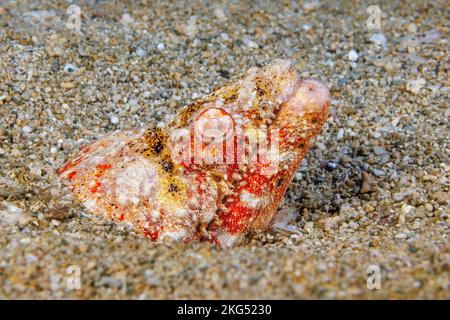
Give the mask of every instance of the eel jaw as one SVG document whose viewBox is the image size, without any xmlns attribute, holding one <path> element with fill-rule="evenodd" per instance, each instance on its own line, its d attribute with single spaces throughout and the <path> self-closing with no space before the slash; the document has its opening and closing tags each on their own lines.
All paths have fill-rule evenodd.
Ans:
<svg viewBox="0 0 450 320">
<path fill-rule="evenodd" d="M 316 135 L 320 130 L 327 116 L 330 103 L 330 92 L 326 85 L 320 81 L 315 79 L 306 79 L 304 80 L 298 80 L 293 93 L 286 103 L 282 107 L 279 113 L 278 119 L 281 123 L 286 124 L 290 122 L 293 123 L 299 122 L 297 120 L 309 119 L 311 115 L 316 115 L 320 120 L 310 124 L 307 130 L 311 130 L 312 135 Z"/>
</svg>

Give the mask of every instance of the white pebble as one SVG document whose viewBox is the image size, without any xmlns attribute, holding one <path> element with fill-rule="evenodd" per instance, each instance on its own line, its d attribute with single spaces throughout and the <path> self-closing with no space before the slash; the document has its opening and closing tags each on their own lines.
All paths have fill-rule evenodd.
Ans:
<svg viewBox="0 0 450 320">
<path fill-rule="evenodd" d="M 60 222 L 58 220 L 52 219 L 50 223 L 50 225 L 54 227 L 58 227 L 60 224 Z"/>
<path fill-rule="evenodd" d="M 401 213 L 408 214 L 410 213 L 416 208 L 410 205 L 404 204 L 402 207 L 401 211 L 403 212 Z"/>
<path fill-rule="evenodd" d="M 197 93 L 195 92 L 194 91 L 191 97 L 192 99 L 196 99 L 201 96 Z"/>
<path fill-rule="evenodd" d="M 386 45 L 387 41 L 387 39 L 384 34 L 378 33 L 372 35 L 369 40 L 374 43 L 376 44 L 384 47 Z"/>
<path fill-rule="evenodd" d="M 406 87 L 407 91 L 412 92 L 410 93 L 416 94 L 420 93 L 421 89 L 425 86 L 426 82 L 426 80 L 422 78 L 420 78 L 416 80 L 409 80 Z"/>
<path fill-rule="evenodd" d="M 399 124 L 400 120 L 400 117 L 399 117 L 395 118 L 395 119 L 391 121 L 391 125 L 395 127 Z"/>
<path fill-rule="evenodd" d="M 119 122 L 119 118 L 117 116 L 113 115 L 110 119 L 111 123 L 116 124 L 120 123 Z"/>
<path fill-rule="evenodd" d="M 31 243 L 31 239 L 29 238 L 23 238 L 19 240 L 19 243 L 23 245 L 27 245 Z"/>
<path fill-rule="evenodd" d="M 139 47 L 136 50 L 136 55 L 140 56 L 138 57 L 142 57 L 146 56 L 147 52 L 143 49 Z"/>
<path fill-rule="evenodd" d="M 409 23 L 411 24 L 408 24 L 407 29 L 409 33 L 416 33 L 417 31 L 417 25 L 413 23 Z"/>
<path fill-rule="evenodd" d="M 134 22 L 134 19 L 130 14 L 126 13 L 124 14 L 123 14 L 120 21 L 123 25 L 127 26 L 129 24 Z"/>
<path fill-rule="evenodd" d="M 345 132 L 343 128 L 340 128 L 337 134 L 336 138 L 338 141 L 342 139 L 344 136 L 344 132 Z"/>
<path fill-rule="evenodd" d="M 222 39 L 226 41 L 229 40 L 229 37 L 227 33 L 221 33 L 221 35 L 220 35 Z"/>
<path fill-rule="evenodd" d="M 22 129 L 23 132 L 26 133 L 30 133 L 33 129 L 29 126 L 24 126 Z"/>
<path fill-rule="evenodd" d="M 307 23 L 303 25 L 302 26 L 303 30 L 307 31 L 311 29 L 312 29 L 312 25 L 311 23 Z"/>
<path fill-rule="evenodd" d="M 373 134 L 373 136 L 375 139 L 379 139 L 382 135 L 382 133 L 381 132 L 377 130 L 377 132 L 376 130 Z"/>
<path fill-rule="evenodd" d="M 26 256 L 26 260 L 27 264 L 31 264 L 36 262 L 37 260 L 38 262 L 38 258 L 32 254 L 27 254 Z"/>
<path fill-rule="evenodd" d="M 324 144 L 320 142 L 316 142 L 316 144 L 315 144 L 317 148 L 323 151 L 327 149 L 325 145 Z"/>
<path fill-rule="evenodd" d="M 349 60 L 353 62 L 357 61 L 359 57 L 358 53 L 355 50 L 351 50 L 348 54 L 348 60 Z"/>
<path fill-rule="evenodd" d="M 217 7 L 217 8 L 214 9 L 214 14 L 216 17 L 217 18 L 222 21 L 226 20 L 227 18 L 222 8 Z"/>
<path fill-rule="evenodd" d="M 304 227 L 304 229 L 307 233 L 312 234 L 314 230 L 314 222 L 307 222 Z"/>
<path fill-rule="evenodd" d="M 349 227 L 353 229 L 358 229 L 359 225 L 353 221 L 350 221 L 349 223 Z"/>
<path fill-rule="evenodd" d="M 160 51 L 162 51 L 166 48 L 165 47 L 164 43 L 160 43 L 157 45 L 157 49 Z"/>
<path fill-rule="evenodd" d="M 356 121 L 352 119 L 350 119 L 347 121 L 347 125 L 350 127 L 352 127 L 356 126 Z"/>
<path fill-rule="evenodd" d="M 406 239 L 407 237 L 408 236 L 404 233 L 400 233 L 396 235 L 395 238 L 398 239 Z"/>
<path fill-rule="evenodd" d="M 246 46 L 250 48 L 254 48 L 254 49 L 259 47 L 257 43 L 250 39 L 246 38 L 245 37 L 243 41 Z"/>
<path fill-rule="evenodd" d="M 450 117 L 450 107 L 448 107 L 445 112 L 444 115 L 447 119 L 448 118 Z"/>
<path fill-rule="evenodd" d="M 76 65 L 70 63 L 66 63 L 64 66 L 64 72 L 68 74 L 71 74 L 76 73 L 76 72 L 78 69 Z"/>
<path fill-rule="evenodd" d="M 315 10 L 319 8 L 320 6 L 320 2 L 317 0 L 314 1 L 306 2 L 303 4 L 303 10 L 306 12 L 310 12 Z"/>
</svg>

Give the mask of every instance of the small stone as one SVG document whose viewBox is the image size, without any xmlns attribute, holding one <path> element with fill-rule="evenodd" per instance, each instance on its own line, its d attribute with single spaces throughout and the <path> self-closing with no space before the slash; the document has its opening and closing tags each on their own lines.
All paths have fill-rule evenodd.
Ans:
<svg viewBox="0 0 450 320">
<path fill-rule="evenodd" d="M 371 241 L 370 239 L 369 246 L 372 247 L 377 247 L 379 245 L 379 241 L 376 239 L 372 239 Z"/>
<path fill-rule="evenodd" d="M 410 33 L 416 33 L 417 31 L 417 25 L 413 23 L 411 23 L 407 25 L 407 31 Z"/>
<path fill-rule="evenodd" d="M 157 48 L 159 51 L 163 51 L 165 48 L 165 47 L 164 43 L 158 43 Z"/>
<path fill-rule="evenodd" d="M 126 13 L 124 14 L 123 14 L 120 20 L 120 24 L 121 23 L 126 26 L 127 26 L 132 23 L 134 23 L 134 19 L 130 14 Z"/>
<path fill-rule="evenodd" d="M 243 41 L 246 46 L 250 48 L 254 48 L 255 49 L 259 47 L 257 43 L 252 40 L 248 38 L 244 38 L 244 40 Z"/>
<path fill-rule="evenodd" d="M 99 286 L 105 286 L 113 288 L 118 288 L 122 286 L 122 281 L 119 279 L 114 278 L 109 276 L 103 276 L 100 280 Z"/>
<path fill-rule="evenodd" d="M 400 123 L 401 117 L 399 117 L 395 118 L 395 119 L 391 121 L 391 125 L 395 127 Z"/>
<path fill-rule="evenodd" d="M 146 283 L 151 286 L 159 286 L 161 283 L 161 281 L 159 277 L 155 274 L 154 270 L 151 269 L 147 269 L 144 271 L 144 275 L 146 279 Z"/>
<path fill-rule="evenodd" d="M 116 115 L 112 115 L 110 119 L 110 122 L 114 124 L 118 124 L 119 123 L 119 119 Z"/>
<path fill-rule="evenodd" d="M 384 148 L 379 146 L 375 146 L 373 149 L 374 152 L 377 156 L 382 155 L 386 153 L 387 153 L 385 149 Z"/>
<path fill-rule="evenodd" d="M 319 8 L 320 6 L 320 2 L 318 1 L 312 1 L 310 2 L 305 2 L 303 5 L 303 10 L 306 12 L 310 12 L 315 10 Z"/>
<path fill-rule="evenodd" d="M 377 169 L 373 169 L 372 171 L 375 176 L 378 177 L 384 176 L 386 173 L 385 171 Z"/>
<path fill-rule="evenodd" d="M 218 20 L 225 21 L 227 18 L 222 8 L 218 7 L 214 9 L 214 14 Z"/>
<path fill-rule="evenodd" d="M 322 143 L 317 141 L 315 144 L 315 145 L 319 150 L 324 151 L 327 149 L 325 145 Z"/>
<path fill-rule="evenodd" d="M 373 183 L 374 185 L 374 178 L 369 173 L 364 171 L 362 174 L 362 183 L 360 191 L 360 193 L 366 193 L 370 192 L 374 190 Z"/>
<path fill-rule="evenodd" d="M 221 35 L 220 35 L 223 40 L 225 41 L 229 40 L 229 37 L 227 33 L 221 33 Z"/>
<path fill-rule="evenodd" d="M 395 236 L 396 239 L 401 239 L 399 240 L 404 239 L 408 238 L 407 237 L 407 234 L 403 233 L 400 233 Z"/>
<path fill-rule="evenodd" d="M 357 61 L 359 57 L 358 53 L 354 50 L 351 50 L 348 54 L 348 60 L 353 62 Z"/>
<path fill-rule="evenodd" d="M 441 38 L 443 34 L 435 29 L 433 29 L 428 31 L 423 34 L 423 38 L 421 40 L 422 43 L 433 43 L 437 40 Z"/>
<path fill-rule="evenodd" d="M 145 57 L 147 54 L 147 52 L 143 49 L 139 47 L 138 47 L 135 52 L 137 56 L 141 57 Z"/>
<path fill-rule="evenodd" d="M 437 177 L 433 175 L 426 175 L 422 177 L 423 181 L 428 182 L 433 182 L 437 180 Z"/>
<path fill-rule="evenodd" d="M 355 230 L 358 229 L 359 225 L 355 222 L 354 221 L 350 221 L 349 223 L 349 227 Z"/>
<path fill-rule="evenodd" d="M 187 36 L 190 38 L 194 38 L 196 35 L 198 31 L 197 24 L 197 20 L 196 22 L 197 17 L 194 15 L 188 19 L 187 23 L 180 22 L 175 25 L 175 30 L 178 34 L 182 35 Z"/>
<path fill-rule="evenodd" d="M 302 179 L 302 173 L 300 172 L 296 172 L 294 177 L 296 181 L 301 181 Z"/>
<path fill-rule="evenodd" d="M 343 128 L 340 128 L 337 134 L 336 138 L 338 141 L 342 139 L 344 136 L 345 131 L 344 130 Z"/>
<path fill-rule="evenodd" d="M 333 162 L 327 161 L 322 161 L 320 165 L 320 167 L 329 171 L 331 171 L 337 168 L 337 164 Z"/>
<path fill-rule="evenodd" d="M 333 162 L 328 162 L 327 165 L 327 169 L 329 170 L 333 170 L 337 168 L 337 164 Z"/>
<path fill-rule="evenodd" d="M 375 33 L 377 34 L 374 34 L 368 39 L 372 42 L 378 45 L 383 47 L 386 46 L 387 40 L 387 39 L 384 34 L 380 33 Z"/>
<path fill-rule="evenodd" d="M 425 208 L 428 212 L 432 212 L 433 210 L 434 209 L 432 204 L 428 203 L 425 204 Z"/>
<path fill-rule="evenodd" d="M 305 231 L 310 234 L 312 234 L 314 229 L 314 222 L 310 221 L 312 222 L 307 222 L 304 227 Z"/>
<path fill-rule="evenodd" d="M 404 158 L 403 156 L 402 162 L 405 164 L 410 164 L 414 162 L 414 161 L 411 157 L 407 156 L 405 156 Z"/>
<path fill-rule="evenodd" d="M 436 192 L 431 195 L 432 199 L 436 200 L 439 204 L 445 205 L 450 203 L 450 194 L 447 192 L 440 191 Z"/>
<path fill-rule="evenodd" d="M 404 204 L 403 205 L 401 210 L 402 212 L 403 213 L 407 215 L 411 213 L 416 208 L 410 205 Z"/>
<path fill-rule="evenodd" d="M 341 159 L 341 161 L 342 165 L 346 165 L 352 162 L 352 158 L 347 155 L 343 155 Z"/>
<path fill-rule="evenodd" d="M 303 25 L 302 26 L 303 30 L 307 31 L 311 29 L 312 29 L 312 25 L 311 23 L 307 23 Z"/>
<path fill-rule="evenodd" d="M 88 251 L 89 247 L 87 244 L 83 243 L 84 244 L 80 244 L 78 248 L 82 254 L 86 253 Z"/>
<path fill-rule="evenodd" d="M 421 218 L 425 218 L 426 212 L 425 208 L 424 206 L 420 206 L 417 208 L 416 209 L 415 213 L 416 217 Z"/>
<path fill-rule="evenodd" d="M 60 66 L 59 61 L 58 63 L 58 59 L 57 61 L 56 59 L 52 61 L 50 67 L 53 72 L 57 72 L 59 70 Z"/>
<path fill-rule="evenodd" d="M 68 63 L 64 65 L 64 72 L 68 74 L 73 74 L 77 72 L 78 70 L 77 66 L 73 64 L 69 63 Z"/>
<path fill-rule="evenodd" d="M 31 264 L 37 262 L 38 260 L 38 259 L 35 255 L 31 254 L 27 254 L 26 257 L 26 262 L 27 264 Z"/>
<path fill-rule="evenodd" d="M 58 227 L 60 225 L 60 221 L 59 221 L 55 219 L 54 219 L 50 221 L 50 225 L 54 227 Z"/>
<path fill-rule="evenodd" d="M 75 87 L 75 83 L 73 82 L 62 82 L 61 84 L 61 88 L 66 89 L 71 89 Z"/>
<path fill-rule="evenodd" d="M 33 131 L 33 128 L 29 126 L 24 126 L 22 129 L 23 132 L 25 133 L 29 133 Z"/>
<path fill-rule="evenodd" d="M 20 244 L 23 245 L 27 245 L 31 243 L 31 239 L 29 238 L 21 238 L 19 241 Z"/>
<path fill-rule="evenodd" d="M 420 93 L 421 89 L 425 86 L 426 82 L 426 80 L 422 78 L 420 78 L 416 80 L 409 80 L 406 87 L 407 91 L 412 92 L 410 93 L 416 94 Z"/>
</svg>

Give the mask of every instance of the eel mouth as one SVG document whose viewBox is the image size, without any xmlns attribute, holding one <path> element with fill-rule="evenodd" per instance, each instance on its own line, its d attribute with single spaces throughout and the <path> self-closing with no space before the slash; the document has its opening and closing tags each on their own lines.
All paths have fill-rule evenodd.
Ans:
<svg viewBox="0 0 450 320">
<path fill-rule="evenodd" d="M 291 137 L 288 140 L 300 142 L 300 140 L 310 139 L 317 135 L 320 131 L 327 117 L 331 99 L 330 91 L 326 85 L 320 81 L 315 79 L 297 79 L 293 91 L 286 101 L 281 105 L 276 118 L 271 127 L 286 132 Z"/>
<path fill-rule="evenodd" d="M 295 118 L 302 117 L 309 113 L 322 114 L 327 114 L 330 101 L 330 92 L 326 85 L 319 80 L 309 78 L 305 79 L 301 79 L 294 61 L 288 60 L 277 60 L 262 69 L 258 72 L 270 82 L 275 94 L 274 102 L 278 103 L 278 108 L 274 110 L 277 116 L 283 117 L 284 114 Z"/>
<path fill-rule="evenodd" d="M 296 117 L 302 117 L 308 114 L 327 114 L 330 103 L 330 92 L 327 86 L 319 80 L 313 79 L 306 79 L 302 80 L 298 79 L 292 94 L 280 110 L 279 114 L 281 117 L 285 114 Z"/>
</svg>

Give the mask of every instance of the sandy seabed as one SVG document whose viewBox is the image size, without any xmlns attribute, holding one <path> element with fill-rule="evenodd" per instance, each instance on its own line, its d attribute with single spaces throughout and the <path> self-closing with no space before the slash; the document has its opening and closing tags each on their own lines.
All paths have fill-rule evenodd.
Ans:
<svg viewBox="0 0 450 320">
<path fill-rule="evenodd" d="M 294 1 L 168 2 L 138 1 L 75 1 L 70 9 L 60 1 L 5 1 L 0 4 L 0 298 L 120 298 L 143 299 L 180 298 L 242 299 L 263 298 L 360 298 L 450 298 L 449 193 L 449 60 L 448 56 L 449 6 L 445 1 L 395 3 L 386 1 L 367 11 L 371 2 Z M 277 57 L 295 60 L 302 77 L 318 77 L 332 89 L 331 113 L 325 127 L 299 169 L 279 209 L 282 215 L 293 217 L 289 231 L 271 230 L 254 236 L 247 244 L 231 249 L 220 249 L 206 243 L 156 245 L 124 226 L 91 219 L 85 209 L 76 203 L 54 174 L 54 169 L 88 142 L 109 131 L 168 121 L 187 103 L 251 67 L 264 65 Z"/>
</svg>

